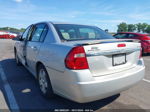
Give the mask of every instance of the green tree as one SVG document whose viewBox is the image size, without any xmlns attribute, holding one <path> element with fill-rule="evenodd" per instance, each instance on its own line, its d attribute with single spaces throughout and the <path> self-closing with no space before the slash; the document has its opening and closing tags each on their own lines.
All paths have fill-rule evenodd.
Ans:
<svg viewBox="0 0 150 112">
<path fill-rule="evenodd" d="M 123 22 L 118 25 L 118 29 L 117 32 L 127 32 L 128 30 L 128 25 L 124 22 Z"/>
<path fill-rule="evenodd" d="M 150 26 L 149 24 L 145 30 L 146 33 L 150 33 Z"/>
<path fill-rule="evenodd" d="M 0 30 L 5 31 L 18 32 L 24 32 L 26 30 L 23 28 L 19 29 L 10 27 L 4 27 L 0 28 Z"/>
<path fill-rule="evenodd" d="M 136 25 L 132 24 L 128 24 L 128 32 L 134 32 L 136 29 Z"/>
<path fill-rule="evenodd" d="M 140 23 L 136 24 L 137 28 L 137 31 L 140 32 L 142 31 L 142 25 L 143 24 Z"/>
<path fill-rule="evenodd" d="M 24 32 L 25 30 L 25 28 L 21 28 L 20 31 L 20 32 Z"/>
<path fill-rule="evenodd" d="M 141 29 L 143 33 L 145 33 L 148 26 L 148 24 L 146 23 L 142 23 Z"/>
</svg>

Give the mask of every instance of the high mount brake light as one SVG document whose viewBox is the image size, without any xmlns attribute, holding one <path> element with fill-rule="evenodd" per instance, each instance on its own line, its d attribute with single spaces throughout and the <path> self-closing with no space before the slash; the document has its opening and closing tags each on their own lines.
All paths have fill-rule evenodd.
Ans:
<svg viewBox="0 0 150 112">
<path fill-rule="evenodd" d="M 117 47 L 126 47 L 126 44 L 118 44 Z"/>
</svg>

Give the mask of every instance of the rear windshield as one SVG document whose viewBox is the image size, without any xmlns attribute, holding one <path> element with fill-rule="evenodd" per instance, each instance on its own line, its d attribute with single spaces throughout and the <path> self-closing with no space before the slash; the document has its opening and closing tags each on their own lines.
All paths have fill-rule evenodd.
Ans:
<svg viewBox="0 0 150 112">
<path fill-rule="evenodd" d="M 97 27 L 91 26 L 82 25 L 66 24 L 55 24 L 54 26 L 56 29 L 61 40 L 71 41 L 82 40 L 94 40 L 109 39 L 114 39 L 114 37 L 104 31 Z"/>
</svg>

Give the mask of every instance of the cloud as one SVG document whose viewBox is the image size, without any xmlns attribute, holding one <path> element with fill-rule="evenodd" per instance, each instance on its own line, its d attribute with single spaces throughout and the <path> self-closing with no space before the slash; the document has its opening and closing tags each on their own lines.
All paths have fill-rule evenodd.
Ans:
<svg viewBox="0 0 150 112">
<path fill-rule="evenodd" d="M 121 19 L 121 17 L 126 19 L 128 22 L 133 23 L 141 22 L 145 21 L 149 21 L 150 15 L 149 17 L 150 14 L 149 9 L 150 11 L 150 7 L 145 5 L 146 6 L 139 5 L 141 6 L 136 6 L 133 8 L 131 9 L 133 10 L 129 10 L 125 13 L 120 14 L 119 16 Z"/>
<path fill-rule="evenodd" d="M 22 0 L 12 0 L 14 1 L 18 3 L 20 3 L 24 1 Z"/>
<path fill-rule="evenodd" d="M 149 8 L 145 7 L 146 8 L 141 8 L 139 7 L 134 10 L 136 11 L 134 11 L 128 15 L 128 17 L 134 20 L 145 21 L 145 20 L 149 20 L 150 16 L 148 15 L 150 15 Z"/>
<path fill-rule="evenodd" d="M 146 14 L 142 13 L 144 14 L 140 13 L 137 13 L 129 15 L 129 17 L 135 20 L 141 20 L 139 21 L 149 20 L 149 14 Z"/>
</svg>

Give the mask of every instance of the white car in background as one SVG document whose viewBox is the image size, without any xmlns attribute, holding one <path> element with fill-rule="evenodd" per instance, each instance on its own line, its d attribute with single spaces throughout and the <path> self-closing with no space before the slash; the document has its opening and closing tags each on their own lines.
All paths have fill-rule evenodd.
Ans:
<svg viewBox="0 0 150 112">
<path fill-rule="evenodd" d="M 40 90 L 44 96 L 51 97 L 55 94 L 59 95 L 74 101 L 82 103 L 87 102 L 93 101 L 105 98 L 119 93 L 129 88 L 134 85 L 138 82 L 143 79 L 144 75 L 145 68 L 141 54 L 141 45 L 135 40 L 118 40 L 113 37 L 97 27 L 93 26 L 74 24 L 63 23 L 55 22 L 43 22 L 39 23 L 30 25 L 16 43 L 15 42 L 14 50 L 16 62 L 18 65 L 22 64 L 35 76 L 39 83 Z"/>
</svg>

